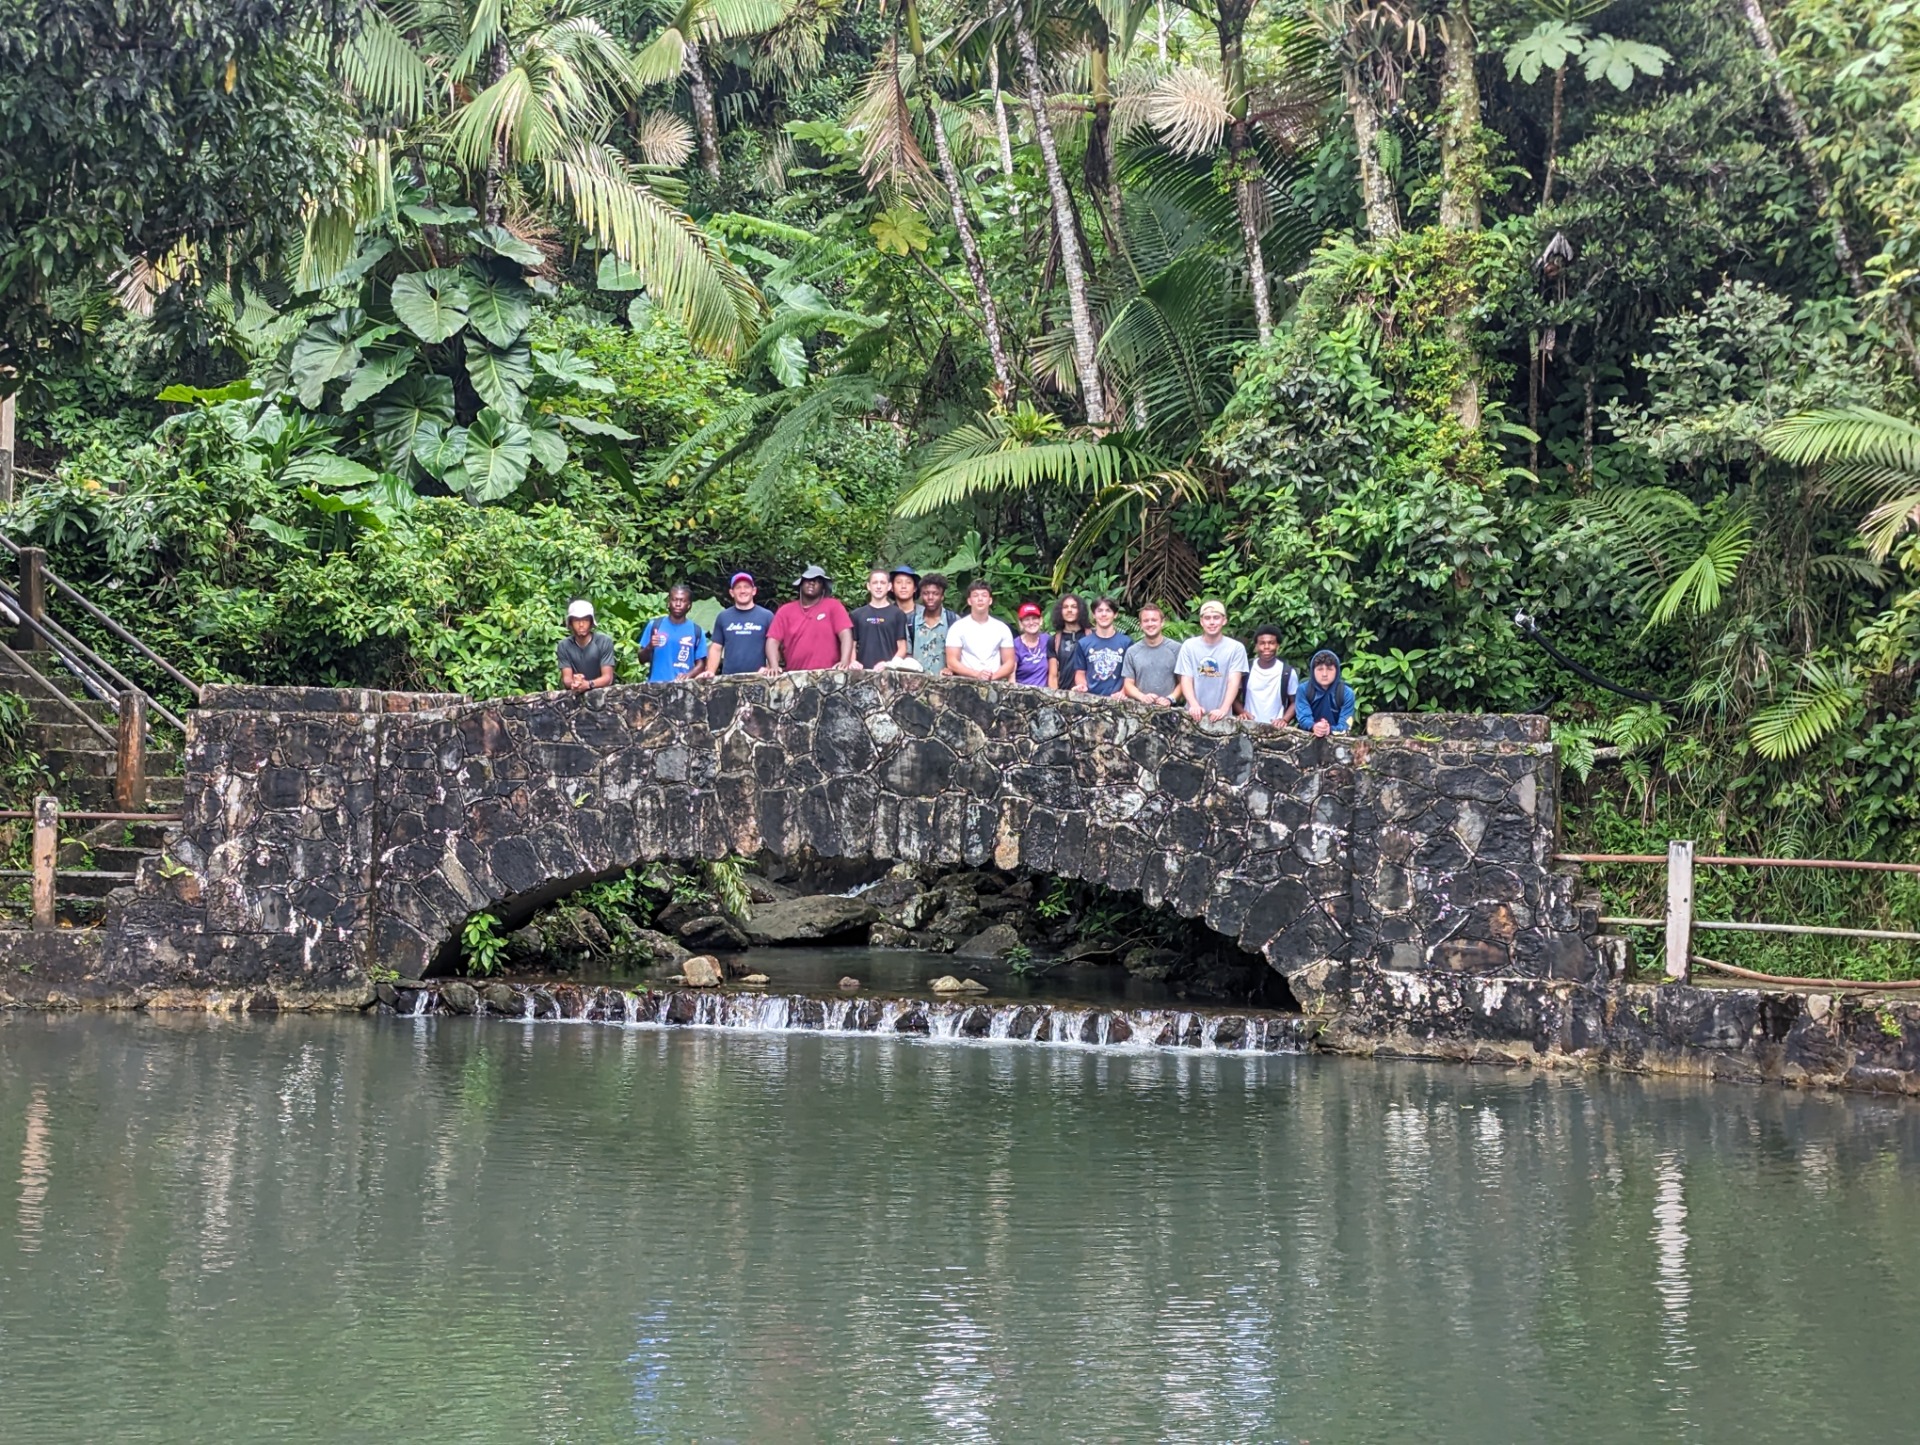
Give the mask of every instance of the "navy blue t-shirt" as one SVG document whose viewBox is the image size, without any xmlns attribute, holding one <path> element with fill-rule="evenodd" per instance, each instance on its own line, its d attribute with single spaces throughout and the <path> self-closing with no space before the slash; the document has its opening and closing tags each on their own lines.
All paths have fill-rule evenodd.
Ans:
<svg viewBox="0 0 1920 1445">
<path fill-rule="evenodd" d="M 1119 694 L 1123 685 L 1122 666 L 1125 652 L 1132 644 L 1132 639 L 1125 634 L 1116 632 L 1111 638 L 1102 638 L 1094 633 L 1087 633 L 1080 639 L 1075 656 L 1075 669 L 1086 671 L 1088 691 L 1092 695 L 1107 696 Z"/>
<path fill-rule="evenodd" d="M 756 672 L 765 665 L 767 634 L 773 620 L 773 612 L 756 604 L 745 611 L 733 605 L 722 609 L 712 627 L 712 638 L 722 646 L 721 673 L 725 675 Z"/>
</svg>

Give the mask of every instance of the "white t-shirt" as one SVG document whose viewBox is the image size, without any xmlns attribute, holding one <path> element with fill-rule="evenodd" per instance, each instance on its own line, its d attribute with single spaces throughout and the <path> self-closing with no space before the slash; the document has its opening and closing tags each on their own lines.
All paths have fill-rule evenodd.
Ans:
<svg viewBox="0 0 1920 1445">
<path fill-rule="evenodd" d="M 1245 686 L 1247 711 L 1254 721 L 1267 724 L 1277 723 L 1288 702 L 1297 689 L 1297 674 L 1282 660 L 1276 658 L 1272 667 L 1263 667 L 1256 658 L 1250 665 Z"/>
<path fill-rule="evenodd" d="M 971 669 L 997 671 L 1001 664 L 1001 649 L 1012 649 L 1014 644 L 1012 632 L 1005 622 L 990 617 L 984 622 L 977 622 L 967 614 L 949 625 L 946 638 L 946 648 L 959 651 L 961 661 Z"/>
</svg>

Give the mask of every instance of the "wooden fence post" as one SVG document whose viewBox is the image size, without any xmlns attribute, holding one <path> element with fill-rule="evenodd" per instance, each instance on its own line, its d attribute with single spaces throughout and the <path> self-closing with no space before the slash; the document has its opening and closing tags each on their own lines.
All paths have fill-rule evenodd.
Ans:
<svg viewBox="0 0 1920 1445">
<path fill-rule="evenodd" d="M 1666 975 L 1670 979 L 1684 983 L 1691 982 L 1691 936 L 1693 929 L 1694 888 L 1693 883 L 1694 842 L 1688 840 L 1668 842 L 1667 910 L 1665 927 Z"/>
<path fill-rule="evenodd" d="M 118 701 L 118 723 L 114 786 L 116 809 L 123 812 L 145 811 L 147 796 L 147 780 L 145 770 L 145 746 L 147 715 L 147 697 L 138 691 L 121 692 Z"/>
<path fill-rule="evenodd" d="M 58 844 L 59 801 L 51 795 L 38 795 L 34 801 L 31 896 L 33 929 L 42 930 L 55 928 L 55 872 Z"/>
<path fill-rule="evenodd" d="M 22 547 L 19 552 L 19 600 L 26 615 L 44 624 L 46 612 L 45 551 L 36 547 Z M 42 636 L 22 620 L 17 631 L 15 647 L 21 651 L 42 651 L 48 647 Z"/>
</svg>

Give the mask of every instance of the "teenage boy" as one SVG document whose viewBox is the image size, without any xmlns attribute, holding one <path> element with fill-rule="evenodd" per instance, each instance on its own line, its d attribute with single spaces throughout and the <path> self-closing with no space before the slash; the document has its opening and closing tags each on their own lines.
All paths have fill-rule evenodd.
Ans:
<svg viewBox="0 0 1920 1445">
<path fill-rule="evenodd" d="M 1255 655 L 1246 678 L 1243 712 L 1253 722 L 1266 725 L 1291 726 L 1299 675 L 1279 657 L 1280 635 L 1275 627 L 1263 626 L 1255 634 Z"/>
<path fill-rule="evenodd" d="M 910 625 L 909 617 L 897 607 L 891 591 L 891 579 L 886 569 L 873 569 L 867 578 L 868 603 L 851 611 L 850 618 L 854 633 L 854 659 L 850 666 L 855 670 L 868 669 L 906 657 L 908 652 Z"/>
<path fill-rule="evenodd" d="M 1213 599 L 1202 604 L 1199 614 L 1202 634 L 1184 641 L 1175 662 L 1180 692 L 1190 716 L 1200 720 L 1219 721 L 1230 717 L 1249 665 L 1244 645 L 1224 635 L 1226 612 L 1223 604 Z"/>
<path fill-rule="evenodd" d="M 729 591 L 734 604 L 717 615 L 708 651 L 708 672 L 714 675 L 736 675 L 768 672 L 766 640 L 775 614 L 756 603 L 757 585 L 751 574 L 738 571 L 731 577 Z"/>
<path fill-rule="evenodd" d="M 669 589 L 666 616 L 649 623 L 638 659 L 649 667 L 648 681 L 654 683 L 671 682 L 704 675 L 708 669 L 706 636 L 702 628 L 688 616 L 693 598 L 691 587 L 683 582 L 676 582 Z"/>
<path fill-rule="evenodd" d="M 1356 703 L 1354 690 L 1341 679 L 1341 660 L 1331 650 L 1323 649 L 1314 653 L 1310 663 L 1310 680 L 1299 691 L 1296 706 L 1296 722 L 1299 727 L 1319 737 L 1350 732 Z"/>
<path fill-rule="evenodd" d="M 1121 693 L 1123 684 L 1122 667 L 1125 654 L 1132 644 L 1131 637 L 1116 631 L 1115 624 L 1118 608 L 1113 599 L 1102 597 L 1093 604 L 1094 631 L 1080 640 L 1075 653 L 1073 691 L 1100 696 L 1111 696 Z"/>
<path fill-rule="evenodd" d="M 953 675 L 981 680 L 1004 680 L 1012 675 L 1015 667 L 1013 635 L 1006 624 L 990 615 L 992 592 L 985 580 L 975 580 L 966 591 L 969 614 L 952 623 L 947 630 L 945 664 L 947 672 Z"/>
<path fill-rule="evenodd" d="M 774 672 L 846 669 L 853 660 L 853 624 L 843 604 L 828 592 L 828 573 L 816 565 L 809 565 L 795 582 L 799 597 L 778 609 L 767 635 L 769 665 Z"/>
<path fill-rule="evenodd" d="M 595 618 L 591 603 L 584 599 L 576 599 L 570 603 L 567 613 L 568 636 L 561 639 L 555 648 L 561 683 L 565 690 L 579 694 L 613 685 L 615 648 L 612 638 L 595 630 Z"/>
<path fill-rule="evenodd" d="M 910 622 L 917 608 L 920 580 L 916 570 L 905 564 L 894 566 L 889 575 L 891 594 L 895 605 Z"/>
<path fill-rule="evenodd" d="M 1179 698 L 1176 668 L 1179 646 L 1164 636 L 1164 610 L 1156 603 L 1146 603 L 1140 609 L 1137 615 L 1143 637 L 1125 652 L 1122 667 L 1122 694 L 1131 700 L 1161 707 L 1175 706 Z"/>
<path fill-rule="evenodd" d="M 926 674 L 939 674 L 945 671 L 945 653 L 948 628 L 959 619 L 958 614 L 943 605 L 947 590 L 947 580 L 943 574 L 934 573 L 921 580 L 919 588 L 920 609 L 914 613 L 910 633 L 911 656 Z"/>
</svg>

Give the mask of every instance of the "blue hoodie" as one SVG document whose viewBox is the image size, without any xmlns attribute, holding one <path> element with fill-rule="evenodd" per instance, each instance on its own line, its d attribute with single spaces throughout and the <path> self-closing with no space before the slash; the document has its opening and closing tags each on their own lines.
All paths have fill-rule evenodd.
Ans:
<svg viewBox="0 0 1920 1445">
<path fill-rule="evenodd" d="M 1302 730 L 1311 731 L 1318 720 L 1328 721 L 1334 734 L 1346 733 L 1351 730 L 1356 704 L 1355 691 L 1342 680 L 1340 658 L 1330 650 L 1323 649 L 1313 653 L 1297 696 L 1296 723 Z M 1322 689 L 1312 675 L 1314 667 L 1324 660 L 1333 663 L 1335 675 L 1331 686 Z"/>
</svg>

